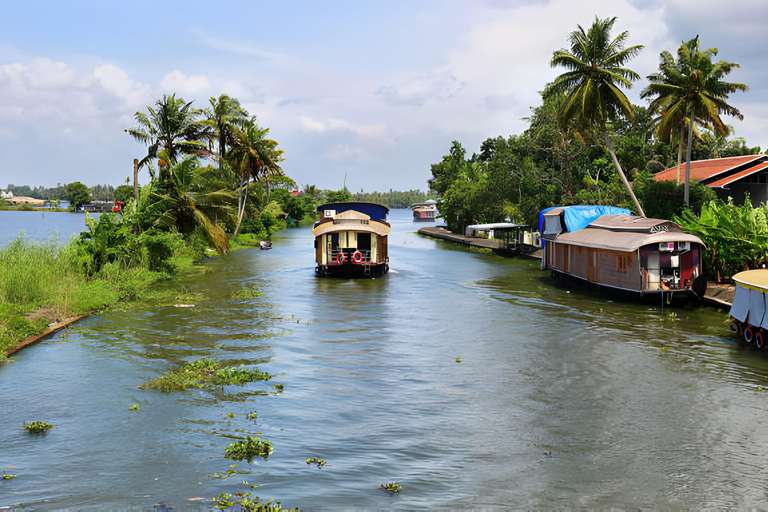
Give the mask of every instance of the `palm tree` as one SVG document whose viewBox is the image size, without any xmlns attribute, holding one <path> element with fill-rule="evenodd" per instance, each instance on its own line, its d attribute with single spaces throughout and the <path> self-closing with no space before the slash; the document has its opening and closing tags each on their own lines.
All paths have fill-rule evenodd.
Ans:
<svg viewBox="0 0 768 512">
<path fill-rule="evenodd" d="M 192 102 L 186 102 L 174 94 L 170 96 L 164 95 L 162 100 L 157 101 L 154 108 L 150 106 L 146 107 L 149 113 L 136 112 L 134 116 L 138 126 L 124 130 L 136 140 L 148 146 L 147 155 L 139 161 L 139 168 L 149 164 L 152 176 L 151 162 L 159 157 L 160 151 L 164 152 L 166 160 L 160 159 L 159 164 L 164 168 L 167 163 L 169 170 L 176 164 L 180 155 L 193 153 L 200 154 L 206 151 L 206 145 L 202 142 L 204 127 L 198 119 L 199 111 L 192 107 Z"/>
<path fill-rule="evenodd" d="M 222 228 L 211 221 L 209 215 L 214 213 L 222 217 L 232 210 L 225 204 L 231 196 L 223 191 L 207 192 L 199 186 L 207 172 L 213 169 L 212 167 L 200 167 L 196 156 L 187 156 L 174 166 L 166 175 L 166 183 L 161 180 L 153 182 L 153 190 L 140 209 L 149 213 L 147 217 L 152 220 L 154 226 L 164 229 L 176 229 L 183 233 L 189 233 L 199 226 L 210 244 L 224 255 L 229 249 L 227 237 Z M 168 158 L 164 151 L 158 156 Z"/>
<path fill-rule="evenodd" d="M 623 115 L 633 121 L 633 107 L 619 87 L 631 88 L 631 82 L 640 78 L 637 73 L 622 66 L 641 51 L 644 46 L 638 45 L 625 48 L 628 31 L 624 32 L 611 41 L 610 32 L 617 18 L 597 19 L 586 32 L 581 26 L 569 35 L 570 51 L 563 49 L 555 51 L 550 64 L 553 68 L 559 66 L 569 70 L 559 76 L 545 91 L 545 96 L 563 93 L 565 98 L 558 112 L 562 125 L 566 125 L 571 119 L 586 132 L 596 125 L 602 135 L 613 162 L 640 215 L 644 213 L 616 157 L 607 129 L 607 123 Z"/>
<path fill-rule="evenodd" d="M 226 94 L 222 94 L 217 98 L 211 97 L 209 100 L 210 104 L 210 108 L 203 109 L 203 113 L 206 118 L 203 123 L 210 131 L 210 137 L 217 142 L 218 150 L 219 170 L 222 171 L 226 155 L 226 149 L 233 136 L 233 133 L 236 128 L 242 128 L 249 120 L 248 114 L 247 110 L 242 107 L 236 98 L 232 98 Z"/>
<path fill-rule="evenodd" d="M 652 83 L 646 88 L 648 94 L 657 94 L 659 103 L 664 105 L 664 123 L 669 124 L 681 119 L 688 118 L 688 136 L 686 157 L 685 188 L 684 196 L 686 205 L 689 204 L 690 163 L 694 124 L 705 124 L 724 137 L 730 133 L 720 116 L 724 114 L 734 116 L 742 120 L 743 116 L 737 109 L 726 102 L 730 94 L 736 91 L 748 91 L 746 84 L 725 82 L 720 79 L 740 65 L 724 61 L 713 63 L 711 58 L 719 53 L 716 47 L 701 51 L 699 47 L 699 38 L 697 36 L 679 47 L 677 62 L 668 55 L 662 55 L 661 74 L 648 76 L 664 78 Z"/>
<path fill-rule="evenodd" d="M 249 187 L 251 179 L 258 179 L 273 174 L 280 174 L 281 170 L 277 162 L 283 161 L 281 157 L 283 150 L 277 148 L 277 142 L 266 138 L 270 128 L 261 128 L 256 123 L 254 117 L 241 129 L 235 128 L 233 132 L 233 145 L 230 151 L 229 158 L 233 169 L 239 178 L 238 195 L 238 220 L 234 235 L 238 235 L 246 205 Z"/>
</svg>

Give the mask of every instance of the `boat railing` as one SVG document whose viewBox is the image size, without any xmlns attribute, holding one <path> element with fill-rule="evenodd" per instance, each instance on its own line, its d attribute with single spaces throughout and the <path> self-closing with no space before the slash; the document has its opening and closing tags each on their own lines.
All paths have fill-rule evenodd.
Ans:
<svg viewBox="0 0 768 512">
<path fill-rule="evenodd" d="M 356 263 L 370 263 L 372 260 L 372 250 L 360 250 L 353 248 L 340 248 L 336 247 L 327 251 L 328 262 L 338 262 L 339 254 L 343 253 L 346 260 L 349 261 L 353 261 Z M 360 253 L 359 261 L 355 260 L 355 253 Z"/>
<path fill-rule="evenodd" d="M 352 224 L 369 225 L 369 220 L 367 219 L 334 219 L 333 222 L 334 225 L 339 224 Z"/>
</svg>

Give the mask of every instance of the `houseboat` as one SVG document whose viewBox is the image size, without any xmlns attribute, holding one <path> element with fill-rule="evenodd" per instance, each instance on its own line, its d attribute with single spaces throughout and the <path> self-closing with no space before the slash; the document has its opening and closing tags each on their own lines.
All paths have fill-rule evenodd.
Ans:
<svg viewBox="0 0 768 512">
<path fill-rule="evenodd" d="M 389 209 L 381 204 L 365 202 L 336 202 L 318 206 L 319 221 L 315 223 L 312 233 L 315 237 L 316 267 L 316 274 L 320 276 L 347 278 L 374 278 L 383 276 L 389 269 L 388 246 L 388 235 L 392 228 L 386 220 Z"/>
<path fill-rule="evenodd" d="M 748 344 L 754 342 L 758 348 L 763 348 L 768 338 L 768 315 L 766 315 L 766 294 L 768 294 L 768 269 L 763 269 L 743 271 L 732 277 L 735 285 L 733 302 L 730 310 L 731 320 L 728 330 L 733 333 L 741 335 Z"/>
<path fill-rule="evenodd" d="M 542 255 L 542 268 L 550 269 L 555 275 L 569 276 L 610 288 L 643 294 L 663 294 L 670 301 L 673 296 L 694 294 L 701 298 L 706 288 L 706 279 L 702 274 L 702 257 L 705 246 L 698 237 L 684 233 L 678 224 L 667 220 L 630 216 L 628 210 L 618 212 L 611 207 L 574 206 L 553 208 L 542 212 L 541 219 L 544 248 Z"/>
<path fill-rule="evenodd" d="M 413 216 L 413 222 L 434 222 L 438 212 L 435 200 L 430 200 L 424 203 L 417 203 L 412 206 Z"/>
</svg>

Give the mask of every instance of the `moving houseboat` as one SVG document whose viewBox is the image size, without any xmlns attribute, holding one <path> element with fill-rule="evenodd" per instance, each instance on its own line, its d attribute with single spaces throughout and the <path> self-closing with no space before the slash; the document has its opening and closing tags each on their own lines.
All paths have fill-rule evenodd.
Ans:
<svg viewBox="0 0 768 512">
<path fill-rule="evenodd" d="M 412 208 L 413 214 L 413 222 L 434 222 L 438 212 L 435 201 L 431 200 L 424 203 L 415 203 Z"/>
<path fill-rule="evenodd" d="M 542 256 L 542 268 L 547 268 L 557 275 L 570 276 L 606 287 L 644 294 L 668 294 L 669 300 L 675 294 L 688 295 L 692 292 L 701 298 L 706 288 L 706 279 L 702 274 L 702 257 L 705 246 L 698 237 L 684 233 L 678 224 L 667 220 L 631 216 L 612 207 L 575 206 L 555 208 L 542 212 L 541 219 L 545 247 Z"/>
<path fill-rule="evenodd" d="M 382 276 L 389 270 L 388 245 L 388 235 L 392 229 L 386 219 L 389 209 L 385 206 L 379 204 L 366 202 L 337 202 L 318 206 L 319 221 L 315 223 L 312 232 L 315 238 L 316 264 L 316 275 L 323 276 L 349 278 L 374 278 Z"/>
<path fill-rule="evenodd" d="M 743 336 L 744 340 L 748 343 L 754 342 L 758 348 L 763 348 L 768 338 L 768 315 L 766 315 L 766 294 L 768 294 L 768 270 L 764 269 L 743 271 L 732 277 L 735 285 L 734 298 L 730 312 L 732 320 L 729 326 L 729 331 Z"/>
</svg>

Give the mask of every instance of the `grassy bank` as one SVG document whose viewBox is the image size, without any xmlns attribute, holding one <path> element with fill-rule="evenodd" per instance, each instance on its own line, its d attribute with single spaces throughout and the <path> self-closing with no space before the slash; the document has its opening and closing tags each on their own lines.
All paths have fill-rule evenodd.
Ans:
<svg viewBox="0 0 768 512">
<path fill-rule="evenodd" d="M 38 242 L 19 236 L 0 251 L 0 363 L 7 361 L 6 351 L 25 338 L 42 333 L 51 325 L 68 318 L 112 305 L 124 299 L 135 299 L 151 292 L 152 284 L 172 279 L 177 275 L 188 275 L 193 269 L 203 271 L 193 264 L 203 258 L 203 249 L 191 247 L 180 235 L 171 235 L 164 240 L 168 253 L 160 265 L 150 258 L 146 250 L 131 260 L 130 264 L 118 259 L 101 264 L 97 272 L 89 275 L 93 268 L 92 259 L 77 239 L 64 244 L 51 241 Z M 150 261 L 155 268 L 150 270 Z"/>
</svg>

